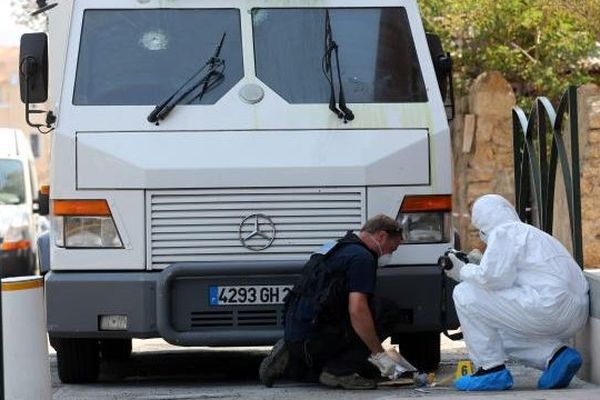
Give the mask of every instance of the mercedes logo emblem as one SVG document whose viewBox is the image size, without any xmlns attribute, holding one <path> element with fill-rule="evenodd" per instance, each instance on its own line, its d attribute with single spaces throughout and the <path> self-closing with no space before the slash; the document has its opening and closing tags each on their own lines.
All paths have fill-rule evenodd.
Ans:
<svg viewBox="0 0 600 400">
<path fill-rule="evenodd" d="M 263 214 L 253 214 L 244 218 L 239 225 L 239 239 L 243 246 L 248 249 L 254 251 L 260 251 L 266 249 L 272 245 L 276 235 L 276 228 L 271 218 Z"/>
</svg>

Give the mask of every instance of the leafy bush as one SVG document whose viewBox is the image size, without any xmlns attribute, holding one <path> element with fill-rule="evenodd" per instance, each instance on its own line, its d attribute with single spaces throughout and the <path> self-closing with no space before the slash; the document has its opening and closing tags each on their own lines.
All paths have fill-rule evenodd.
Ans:
<svg viewBox="0 0 600 400">
<path fill-rule="evenodd" d="M 426 29 L 440 34 L 446 48 L 453 55 L 455 68 L 455 80 L 460 91 L 464 92 L 481 72 L 497 70 L 503 73 L 513 87 L 519 98 L 531 98 L 541 95 L 557 100 L 569 84 L 583 84 L 599 79 L 584 67 L 584 63 L 597 49 L 597 41 L 600 34 L 599 19 L 589 18 L 593 15 L 600 16 L 600 0 L 583 0 L 575 2 L 564 0 L 419 0 Z"/>
</svg>

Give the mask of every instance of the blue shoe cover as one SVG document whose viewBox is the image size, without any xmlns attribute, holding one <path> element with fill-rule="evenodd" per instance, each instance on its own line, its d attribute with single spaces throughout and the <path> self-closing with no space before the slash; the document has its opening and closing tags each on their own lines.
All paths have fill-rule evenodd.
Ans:
<svg viewBox="0 0 600 400">
<path fill-rule="evenodd" d="M 571 380 L 582 365 L 582 359 L 580 354 L 575 350 L 568 347 L 555 359 L 543 373 L 538 382 L 538 389 L 547 389 L 564 388 L 568 386 Z"/>
<path fill-rule="evenodd" d="M 493 391 L 506 390 L 511 388 L 513 384 L 513 378 L 508 369 L 503 369 L 503 370 L 479 376 L 464 376 L 456 380 L 454 383 L 455 388 L 462 391 Z"/>
</svg>

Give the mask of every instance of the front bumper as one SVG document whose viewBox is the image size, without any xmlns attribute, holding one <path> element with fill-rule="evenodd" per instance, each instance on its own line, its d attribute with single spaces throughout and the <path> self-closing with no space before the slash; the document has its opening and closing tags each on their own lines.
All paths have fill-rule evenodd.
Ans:
<svg viewBox="0 0 600 400">
<path fill-rule="evenodd" d="M 173 344 L 188 346 L 206 345 L 215 346 L 270 345 L 282 336 L 283 305 L 223 306 L 209 305 L 208 287 L 212 285 L 230 286 L 243 285 L 290 285 L 294 283 L 304 263 L 267 262 L 257 263 L 212 263 L 176 264 L 160 272 L 49 272 L 46 276 L 46 289 L 48 330 L 51 337 L 142 338 L 161 337 Z M 440 310 L 442 306 L 442 279 L 446 279 L 436 266 L 405 266 L 380 269 L 378 273 L 378 295 L 395 301 L 404 312 L 396 327 L 395 332 L 441 331 L 446 328 Z M 126 331 L 103 331 L 99 329 L 100 315 L 128 315 L 128 327 Z M 458 324 L 451 297 L 452 285 L 449 285 L 446 295 L 449 302 L 448 327 L 454 329 Z"/>
</svg>

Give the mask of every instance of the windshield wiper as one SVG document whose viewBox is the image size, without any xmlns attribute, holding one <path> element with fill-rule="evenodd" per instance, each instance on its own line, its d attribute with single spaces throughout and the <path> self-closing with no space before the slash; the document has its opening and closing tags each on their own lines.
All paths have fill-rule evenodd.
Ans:
<svg viewBox="0 0 600 400">
<path fill-rule="evenodd" d="M 325 23 L 325 52 L 322 61 L 322 66 L 323 72 L 330 85 L 330 96 L 329 109 L 345 122 L 354 120 L 354 115 L 350 109 L 346 105 L 345 97 L 342 83 L 339 59 L 339 49 L 337 43 L 334 41 L 330 19 L 329 10 L 326 10 Z M 335 90 L 333 81 L 332 62 L 332 55 L 335 51 L 335 57 L 337 69 L 337 75 L 339 87 L 339 102 L 336 107 L 336 101 Z"/>
<path fill-rule="evenodd" d="M 172 110 L 176 105 L 180 104 L 195 90 L 200 87 L 199 92 L 190 98 L 187 103 L 188 104 L 197 99 L 200 101 L 205 94 L 214 88 L 224 80 L 225 61 L 220 58 L 220 53 L 226 36 L 226 32 L 224 32 L 213 56 L 209 58 L 202 68 L 196 72 L 171 95 L 155 107 L 153 111 L 148 115 L 147 120 L 158 125 L 160 120 L 163 120 Z M 192 84 L 188 86 L 190 87 L 178 96 L 177 95 L 195 79 L 198 79 Z M 207 69 L 206 73 L 199 77 L 202 72 Z"/>
</svg>

